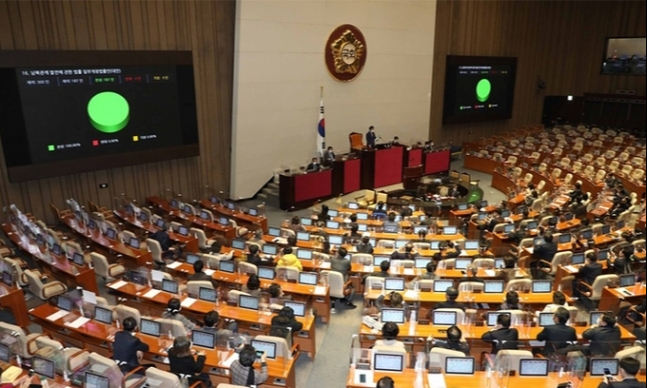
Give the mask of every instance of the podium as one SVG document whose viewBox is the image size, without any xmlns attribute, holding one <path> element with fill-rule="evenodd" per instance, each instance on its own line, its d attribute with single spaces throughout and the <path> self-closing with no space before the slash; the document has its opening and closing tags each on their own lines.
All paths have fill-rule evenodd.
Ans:
<svg viewBox="0 0 647 388">
<path fill-rule="evenodd" d="M 404 146 L 392 146 L 388 148 L 369 149 L 361 151 L 361 168 L 362 170 L 361 183 L 361 189 L 372 189 L 399 183 L 402 181 L 404 150 Z"/>
<path fill-rule="evenodd" d="M 432 151 L 424 153 L 424 175 L 442 172 L 449 171 L 450 165 L 450 152 L 447 148 L 447 150 Z"/>
<path fill-rule="evenodd" d="M 309 206 L 320 199 L 329 197 L 332 193 L 332 169 L 326 169 L 316 172 L 309 172 L 304 174 L 280 175 L 279 180 L 279 188 L 280 208 L 283 210 L 288 210 L 294 207 L 301 208 Z"/>
<path fill-rule="evenodd" d="M 346 194 L 360 189 L 361 165 L 361 159 L 357 157 L 352 157 L 344 159 L 336 160 L 333 165 L 332 180 L 332 195 Z"/>
</svg>

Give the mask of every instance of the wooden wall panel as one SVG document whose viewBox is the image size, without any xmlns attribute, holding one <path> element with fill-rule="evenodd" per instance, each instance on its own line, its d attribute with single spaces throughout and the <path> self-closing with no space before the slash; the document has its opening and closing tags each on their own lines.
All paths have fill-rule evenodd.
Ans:
<svg viewBox="0 0 647 388">
<path fill-rule="evenodd" d="M 485 1 L 463 0 L 438 0 L 437 9 L 429 135 L 433 140 L 458 144 L 466 140 L 540 122 L 544 95 L 581 95 L 586 92 L 611 93 L 621 89 L 634 89 L 638 95 L 645 95 L 645 76 L 611 76 L 599 74 L 606 36 L 645 36 L 645 1 L 519 1 L 497 0 Z M 442 125 L 442 117 L 445 76 L 445 59 L 448 54 L 459 55 L 513 56 L 518 57 L 518 65 L 512 118 L 508 120 L 473 123 Z M 546 82 L 546 89 L 538 91 L 537 84 L 538 77 Z"/>
<path fill-rule="evenodd" d="M 20 208 L 53 222 L 48 208 L 50 201 L 62 207 L 65 198 L 71 197 L 108 206 L 122 193 L 141 201 L 148 195 L 167 192 L 182 193 L 188 198 L 197 198 L 205 193 L 204 186 L 227 192 L 229 187 L 235 8 L 234 0 L 205 1 L 157 0 L 138 1 L 122 0 L 87 1 L 83 0 L 17 1 L 0 0 L 0 50 L 40 49 L 83 50 L 193 50 L 200 149 L 200 157 L 195 157 L 39 180 L 16 184 L 9 183 L 4 163 L 0 163 L 0 206 L 15 202 Z M 98 185 L 105 182 L 110 185 L 107 189 L 99 189 Z M 0 149 L 0 161 L 5 159 Z"/>
</svg>

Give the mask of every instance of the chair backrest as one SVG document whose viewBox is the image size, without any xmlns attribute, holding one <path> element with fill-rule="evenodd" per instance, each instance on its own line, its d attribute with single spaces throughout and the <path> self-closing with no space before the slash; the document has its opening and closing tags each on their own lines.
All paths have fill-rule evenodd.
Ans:
<svg viewBox="0 0 647 388">
<path fill-rule="evenodd" d="M 429 356 L 429 368 L 437 368 L 444 372 L 445 368 L 445 359 L 448 357 L 465 357 L 465 354 L 462 352 L 457 350 L 447 349 L 439 347 L 435 347 L 430 350 Z"/>
<path fill-rule="evenodd" d="M 513 279 L 508 282 L 504 291 L 506 293 L 511 290 L 518 291 L 525 291 L 523 292 L 530 291 L 532 288 L 532 281 L 529 279 Z"/>
<path fill-rule="evenodd" d="M 64 365 L 65 371 L 69 374 L 73 373 L 83 368 L 88 364 L 89 360 L 89 352 L 75 347 L 67 348 L 63 349 Z"/>
<path fill-rule="evenodd" d="M 161 333 L 171 333 L 173 337 L 187 336 L 187 330 L 181 321 L 173 319 L 165 318 L 156 318 L 155 321 L 160 323 L 161 329 Z"/>
<path fill-rule="evenodd" d="M 464 281 L 465 282 L 460 282 L 458 285 L 458 291 L 461 292 L 472 292 L 478 290 L 483 291 L 484 285 L 484 284 L 480 282 Z"/>
<path fill-rule="evenodd" d="M 146 385 L 150 387 L 169 388 L 184 388 L 179 378 L 176 374 L 169 372 L 164 371 L 154 367 L 147 368 L 145 373 L 146 377 Z"/>
<path fill-rule="evenodd" d="M 12 353 L 19 354 L 22 358 L 27 358 L 31 357 L 28 351 L 27 344 L 28 342 L 34 335 L 27 336 L 23 328 L 19 326 L 15 325 L 2 321 L 0 321 L 0 333 L 5 335 L 12 336 L 16 341 L 11 345 L 11 349 Z"/>
<path fill-rule="evenodd" d="M 120 324 L 122 324 L 124 319 L 128 317 L 133 317 L 136 321 L 139 326 L 141 319 L 141 315 L 140 311 L 132 307 L 121 304 L 114 306 L 113 311 L 117 319 L 119 320 Z"/>
<path fill-rule="evenodd" d="M 238 304 L 239 296 L 241 295 L 245 295 L 249 296 L 249 294 L 245 292 L 238 290 L 233 289 L 228 291 L 227 296 L 227 302 L 231 304 L 236 305 Z"/>
<path fill-rule="evenodd" d="M 27 280 L 28 286 L 30 291 L 35 295 L 42 299 L 42 292 L 43 284 L 37 272 L 28 269 L 23 272 Z"/>
<path fill-rule="evenodd" d="M 7 257 L 3 257 L 2 260 L 12 268 L 13 273 L 14 277 L 20 286 L 23 287 L 28 285 L 28 281 L 22 270 L 21 261 L 17 259 Z"/>
<path fill-rule="evenodd" d="M 94 268 L 95 273 L 105 278 L 109 277 L 109 264 L 107 258 L 103 255 L 99 253 L 95 252 L 90 252 L 90 256 L 91 262 Z"/>
<path fill-rule="evenodd" d="M 351 150 L 362 150 L 364 146 L 363 141 L 363 136 L 361 133 L 355 132 L 351 132 L 349 135 L 349 141 Z"/>
<path fill-rule="evenodd" d="M 532 352 L 527 350 L 515 350 L 503 349 L 498 351 L 495 360 L 495 370 L 514 371 L 518 373 L 521 359 L 533 358 Z"/>
<path fill-rule="evenodd" d="M 162 250 L 161 246 L 158 241 L 150 238 L 148 238 L 144 241 L 146 241 L 146 245 L 148 249 L 151 254 L 153 261 L 158 263 L 163 262 L 162 255 Z"/>
<path fill-rule="evenodd" d="M 378 240 L 376 246 L 379 247 L 387 249 L 392 249 L 395 247 L 395 243 L 394 240 Z"/>
<path fill-rule="evenodd" d="M 457 308 L 439 308 L 432 310 L 434 311 L 455 312 L 456 314 L 456 321 L 457 325 L 464 323 L 465 319 L 465 313 L 466 312 L 461 309 Z"/>
<path fill-rule="evenodd" d="M 317 251 L 313 251 L 313 258 L 316 260 L 320 260 L 326 262 L 330 262 L 331 260 L 331 259 L 330 255 Z"/>
<path fill-rule="evenodd" d="M 208 241 L 207 237 L 205 233 L 202 229 L 192 227 L 192 228 L 189 229 L 190 234 L 194 236 L 198 241 L 198 243 L 199 247 L 203 249 L 208 248 Z"/>
<path fill-rule="evenodd" d="M 433 286 L 434 280 L 430 279 L 419 279 L 417 282 L 418 288 L 422 291 L 433 291 Z"/>
<path fill-rule="evenodd" d="M 630 357 L 635 359 L 639 361 L 641 366 L 641 369 L 645 369 L 646 365 L 646 351 L 645 347 L 637 345 L 638 346 L 632 346 L 624 349 L 617 352 L 614 357 L 617 359 L 621 359 L 626 357 Z"/>
<path fill-rule="evenodd" d="M 559 266 L 560 265 L 566 265 L 570 264 L 570 262 L 572 255 L 572 251 L 560 251 L 562 252 L 557 252 L 553 257 L 552 261 L 551 262 L 551 274 L 555 274 L 556 273 Z"/>
<path fill-rule="evenodd" d="M 385 282 L 385 278 L 376 276 L 367 276 L 365 280 L 365 287 L 366 291 L 369 291 L 373 289 L 384 289 Z"/>
<path fill-rule="evenodd" d="M 285 279 L 293 281 L 297 281 L 299 277 L 299 271 L 298 269 L 294 267 L 282 266 L 277 266 L 276 269 L 276 277 L 279 278 L 285 278 Z"/>
<path fill-rule="evenodd" d="M 495 260 L 491 258 L 477 258 L 473 260 L 472 265 L 476 267 L 476 268 L 480 268 L 493 269 L 495 266 Z"/>
<path fill-rule="evenodd" d="M 251 263 L 243 261 L 239 261 L 238 264 L 238 269 L 239 267 L 241 273 L 252 274 L 258 274 L 258 270 L 257 266 Z"/>
<path fill-rule="evenodd" d="M 353 253 L 351 257 L 351 263 L 359 263 L 363 265 L 372 265 L 373 263 L 373 255 L 364 253 Z"/>
<path fill-rule="evenodd" d="M 201 258 L 202 260 L 208 268 L 213 269 L 219 269 L 220 255 L 203 254 L 202 253 Z"/>
<path fill-rule="evenodd" d="M 214 289 L 213 284 L 211 281 L 205 280 L 191 280 L 186 283 L 186 291 L 191 297 L 196 298 L 199 294 L 200 287 L 201 288 L 205 288 Z"/>
<path fill-rule="evenodd" d="M 619 280 L 618 276 L 614 274 L 609 274 L 605 275 L 599 275 L 595 280 L 592 285 L 592 293 L 590 299 L 593 300 L 599 300 L 601 297 L 602 291 L 604 287 L 614 283 L 617 284 Z"/>
<path fill-rule="evenodd" d="M 330 291 L 330 296 L 334 298 L 344 298 L 344 281 L 343 276 L 340 272 L 332 271 L 325 270 L 321 272 L 322 276 L 326 276 L 328 280 L 328 283 Z"/>
<path fill-rule="evenodd" d="M 414 249 L 417 250 L 429 250 L 430 248 L 430 243 L 426 242 L 414 242 L 413 245 Z"/>
<path fill-rule="evenodd" d="M 111 359 L 94 352 L 93 352 L 88 356 L 89 370 L 98 374 L 108 377 L 110 388 L 122 388 L 124 376 L 116 362 Z"/>
</svg>

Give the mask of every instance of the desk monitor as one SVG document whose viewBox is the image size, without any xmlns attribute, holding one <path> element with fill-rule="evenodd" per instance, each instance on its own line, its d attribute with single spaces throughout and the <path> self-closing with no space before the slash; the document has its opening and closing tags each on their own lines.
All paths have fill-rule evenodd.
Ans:
<svg viewBox="0 0 647 388">
<path fill-rule="evenodd" d="M 310 233 L 306 232 L 298 232 L 296 238 L 297 236 L 297 240 L 302 241 L 309 241 L 310 239 Z"/>
<path fill-rule="evenodd" d="M 415 260 L 415 268 L 426 268 L 427 264 L 432 260 L 429 258 L 423 258 L 417 257 Z"/>
<path fill-rule="evenodd" d="M 359 209 L 359 207 L 358 203 L 354 202 L 349 202 L 347 205 L 348 208 L 351 209 Z"/>
<path fill-rule="evenodd" d="M 598 324 L 600 317 L 610 311 L 591 311 L 590 314 L 589 325 L 598 325 Z"/>
<path fill-rule="evenodd" d="M 170 206 L 173 208 L 179 208 L 179 203 L 176 199 L 172 199 L 170 202 Z"/>
<path fill-rule="evenodd" d="M 57 301 L 57 307 L 60 309 L 67 311 L 71 311 L 73 307 L 73 303 L 71 299 L 67 297 L 62 296 L 58 296 Z"/>
<path fill-rule="evenodd" d="M 38 356 L 34 356 L 32 360 L 32 368 L 36 374 L 50 378 L 55 378 L 55 362 Z"/>
<path fill-rule="evenodd" d="M 468 268 L 472 263 L 472 259 L 468 258 L 458 258 L 456 259 L 455 260 L 455 269 L 460 270 L 464 270 Z"/>
<path fill-rule="evenodd" d="M 275 276 L 275 272 L 274 268 L 270 267 L 259 267 L 258 270 L 258 277 L 261 279 L 266 279 L 273 280 Z"/>
<path fill-rule="evenodd" d="M 311 250 L 299 248 L 297 251 L 297 256 L 299 259 L 308 260 L 312 260 L 313 256 L 313 255 Z"/>
<path fill-rule="evenodd" d="M 317 283 L 317 273 L 315 272 L 299 272 L 298 281 L 298 283 L 303 284 L 312 285 L 316 285 Z"/>
<path fill-rule="evenodd" d="M 364 232 L 368 231 L 368 225 L 366 224 L 357 224 L 358 230 L 358 232 Z"/>
<path fill-rule="evenodd" d="M 425 226 L 415 226 L 414 229 L 414 233 L 418 235 L 424 233 L 426 236 L 427 232 L 427 227 Z"/>
<path fill-rule="evenodd" d="M 465 243 L 465 250 L 478 250 L 479 248 L 479 241 L 477 240 L 466 240 Z"/>
<path fill-rule="evenodd" d="M 574 218 L 574 214 L 569 212 L 563 215 L 563 217 L 565 221 L 569 221 L 573 219 Z"/>
<path fill-rule="evenodd" d="M 590 376 L 601 376 L 605 375 L 604 369 L 608 369 L 611 375 L 618 375 L 619 360 L 614 358 L 591 358 L 590 365 Z"/>
<path fill-rule="evenodd" d="M 475 361 L 474 357 L 445 357 L 445 373 L 450 374 L 473 375 L 475 370 Z"/>
<path fill-rule="evenodd" d="M 496 326 L 497 324 L 497 320 L 499 315 L 503 314 L 511 316 L 511 314 L 507 312 L 499 312 L 493 311 L 495 312 L 487 312 L 487 326 Z"/>
<path fill-rule="evenodd" d="M 521 359 L 519 367 L 519 376 L 547 376 L 548 372 L 548 359 L 533 359 Z"/>
<path fill-rule="evenodd" d="M 553 319 L 554 313 L 548 312 L 540 312 L 539 315 L 539 326 L 543 327 L 548 326 L 550 326 L 555 324 Z"/>
<path fill-rule="evenodd" d="M 87 225 L 89 229 L 94 230 L 97 228 L 97 225 L 95 220 L 91 219 L 89 219 Z"/>
<path fill-rule="evenodd" d="M 232 240 L 232 248 L 240 250 L 244 250 L 245 248 L 245 240 L 239 239 L 236 239 Z"/>
<path fill-rule="evenodd" d="M 217 300 L 217 291 L 214 289 L 206 287 L 200 287 L 199 290 L 198 297 L 199 299 L 211 302 L 216 302 Z"/>
<path fill-rule="evenodd" d="M 404 367 L 404 354 L 383 353 L 379 353 L 375 352 L 373 358 L 373 368 L 375 371 L 396 372 L 402 372 Z"/>
<path fill-rule="evenodd" d="M 281 234 L 280 228 L 273 227 L 269 227 L 268 230 L 268 234 L 271 236 L 276 237 L 280 237 L 280 232 Z"/>
<path fill-rule="evenodd" d="M 526 224 L 526 229 L 529 230 L 534 230 L 538 228 L 538 222 L 536 221 L 531 221 Z"/>
<path fill-rule="evenodd" d="M 329 209 L 328 211 L 328 215 L 331 217 L 337 217 L 339 214 L 338 210 L 333 209 Z"/>
<path fill-rule="evenodd" d="M 431 241 L 430 244 L 430 249 L 433 250 L 439 250 L 439 247 L 440 241 Z"/>
<path fill-rule="evenodd" d="M 633 286 L 636 282 L 636 274 L 632 273 L 628 274 L 620 275 L 619 279 L 619 283 L 620 287 L 624 287 Z"/>
<path fill-rule="evenodd" d="M 420 222 L 425 222 L 427 220 L 427 216 L 425 215 L 420 215 L 418 218 Z"/>
<path fill-rule="evenodd" d="M 306 306 L 307 306 L 305 302 L 289 301 L 285 301 L 284 304 L 285 307 L 291 307 L 293 311 L 295 316 L 304 317 L 305 315 L 306 310 Z"/>
<path fill-rule="evenodd" d="M 504 233 L 507 234 L 513 233 L 515 229 L 515 225 L 513 224 L 505 224 L 503 230 Z"/>
<path fill-rule="evenodd" d="M 501 269 L 505 268 L 505 260 L 502 258 L 495 258 L 495 269 Z"/>
<path fill-rule="evenodd" d="M 485 280 L 484 283 L 484 293 L 503 293 L 504 289 L 504 280 Z"/>
<path fill-rule="evenodd" d="M 270 359 L 276 359 L 276 344 L 273 342 L 259 340 L 253 339 L 255 340 L 251 340 L 251 344 L 255 349 L 256 351 L 260 351 L 265 353 L 266 357 Z"/>
<path fill-rule="evenodd" d="M 227 261 L 220 261 L 219 264 L 219 270 L 225 272 L 230 273 L 234 273 L 235 269 L 235 263 L 232 259 Z"/>
<path fill-rule="evenodd" d="M 591 240 L 593 237 L 593 233 L 592 229 L 585 229 L 580 232 L 580 239 L 583 240 Z"/>
<path fill-rule="evenodd" d="M 2 281 L 8 286 L 13 286 L 13 278 L 12 273 L 7 271 L 3 271 L 2 274 Z"/>
<path fill-rule="evenodd" d="M 432 321 L 433 325 L 447 325 L 449 326 L 457 324 L 457 313 L 454 311 L 440 311 L 434 310 L 432 313 Z"/>
<path fill-rule="evenodd" d="M 177 294 L 178 292 L 179 286 L 177 281 L 167 279 L 163 279 L 162 282 L 162 290 L 173 294 Z"/>
<path fill-rule="evenodd" d="M 52 246 L 52 251 L 55 255 L 60 256 L 63 252 L 61 247 L 58 243 L 54 243 Z"/>
<path fill-rule="evenodd" d="M 129 239 L 128 244 L 128 245 L 134 249 L 139 249 L 140 247 L 140 242 L 137 238 L 133 237 Z"/>
<path fill-rule="evenodd" d="M 210 198 L 210 202 L 213 204 L 217 204 L 221 202 L 220 201 L 217 196 L 211 196 Z"/>
<path fill-rule="evenodd" d="M 467 210 L 468 208 L 468 204 L 466 203 L 459 203 L 457 209 L 460 210 Z"/>
<path fill-rule="evenodd" d="M 11 352 L 8 346 L 4 344 L 0 344 L 0 361 L 8 363 L 9 361 L 10 363 L 11 356 Z"/>
<path fill-rule="evenodd" d="M 191 334 L 191 341 L 194 345 L 212 349 L 215 347 L 215 333 L 204 331 L 194 329 Z"/>
<path fill-rule="evenodd" d="M 454 226 L 446 226 L 444 227 L 443 228 L 443 235 L 453 235 L 457 234 L 457 228 Z"/>
<path fill-rule="evenodd" d="M 224 226 L 228 226 L 229 224 L 229 219 L 225 217 L 219 217 L 218 222 L 220 225 Z"/>
<path fill-rule="evenodd" d="M 95 306 L 94 315 L 94 319 L 105 324 L 111 325 L 112 323 L 112 318 L 113 314 L 112 310 L 99 306 Z"/>
<path fill-rule="evenodd" d="M 186 226 L 181 225 L 178 229 L 178 234 L 182 235 L 183 236 L 188 236 L 189 234 L 189 230 Z"/>
<path fill-rule="evenodd" d="M 501 217 L 506 218 L 506 217 L 510 217 L 511 213 L 510 210 L 502 210 L 500 214 L 501 214 Z"/>
<path fill-rule="evenodd" d="M 570 243 L 571 241 L 571 234 L 569 233 L 561 233 L 558 238 L 558 242 L 559 244 L 563 244 Z"/>
<path fill-rule="evenodd" d="M 193 210 L 191 206 L 187 204 L 184 204 L 182 207 L 182 211 L 187 214 L 192 215 L 193 215 Z"/>
<path fill-rule="evenodd" d="M 333 229 L 338 229 L 339 227 L 339 222 L 335 221 L 327 221 L 326 224 L 326 228 Z"/>
<path fill-rule="evenodd" d="M 126 278 L 130 281 L 136 284 L 141 285 L 148 285 L 148 278 L 147 274 L 136 270 L 131 270 L 127 272 Z"/>
<path fill-rule="evenodd" d="M 155 225 L 159 228 L 164 230 L 166 229 L 166 225 L 164 220 L 162 218 L 158 218 L 155 223 Z"/>
<path fill-rule="evenodd" d="M 80 266 L 84 266 L 85 264 L 84 256 L 81 254 L 77 252 L 74 252 L 72 256 L 72 260 L 75 264 Z"/>
<path fill-rule="evenodd" d="M 368 220 L 368 213 L 358 212 L 360 213 L 356 213 L 357 219 L 360 220 Z"/>
<path fill-rule="evenodd" d="M 407 240 L 396 240 L 394 244 L 396 249 L 399 249 L 405 246 L 406 246 L 407 242 L 408 243 L 410 242 Z"/>
<path fill-rule="evenodd" d="M 255 208 L 249 208 L 248 210 L 248 214 L 252 216 L 258 216 L 258 210 Z"/>
<path fill-rule="evenodd" d="M 312 224 L 312 219 L 308 217 L 301 217 L 300 219 L 300 223 L 305 226 L 311 226 Z"/>
<path fill-rule="evenodd" d="M 381 311 L 381 322 L 393 322 L 399 324 L 405 323 L 405 309 L 389 308 L 383 308 Z"/>
<path fill-rule="evenodd" d="M 376 266 L 380 266 L 380 264 L 384 261 L 390 262 L 390 258 L 387 256 L 374 256 L 373 259 L 373 265 Z"/>
<path fill-rule="evenodd" d="M 383 232 L 386 233 L 397 233 L 398 231 L 398 227 L 399 226 L 390 224 L 388 225 L 384 225 L 383 228 Z"/>
<path fill-rule="evenodd" d="M 532 283 L 532 292 L 535 293 L 548 293 L 552 291 L 552 287 L 551 282 L 550 280 L 533 280 Z"/>
<path fill-rule="evenodd" d="M 338 235 L 333 235 L 329 236 L 329 244 L 332 245 L 341 245 L 343 242 L 343 237 Z"/>
<path fill-rule="evenodd" d="M 201 210 L 199 216 L 200 218 L 204 220 L 209 221 L 211 220 L 211 216 L 207 211 L 203 210 Z"/>
<path fill-rule="evenodd" d="M 485 220 L 483 219 L 487 218 L 487 215 L 489 215 L 485 212 L 479 212 L 477 216 L 477 219 L 480 220 Z"/>
<path fill-rule="evenodd" d="M 239 297 L 238 306 L 242 308 L 254 310 L 258 310 L 259 306 L 259 298 L 247 295 L 240 294 Z"/>
<path fill-rule="evenodd" d="M 86 371 L 85 374 L 83 388 L 110 388 L 110 381 L 108 377 L 90 371 Z"/>
<path fill-rule="evenodd" d="M 584 253 L 574 253 L 571 258 L 571 264 L 574 265 L 584 264 L 585 260 L 585 257 Z"/>
<path fill-rule="evenodd" d="M 602 249 L 597 252 L 597 257 L 598 261 L 605 260 L 607 260 L 609 256 L 609 249 Z"/>
<path fill-rule="evenodd" d="M 188 253 L 186 257 L 186 262 L 191 265 L 192 265 L 198 261 L 201 260 L 199 256 L 195 254 L 191 253 Z"/>
<path fill-rule="evenodd" d="M 452 287 L 453 285 L 453 281 L 451 280 L 444 280 L 440 279 L 442 280 L 435 280 L 433 286 L 434 293 L 435 292 L 445 292 L 447 288 Z"/>
<path fill-rule="evenodd" d="M 488 206 L 488 201 L 486 200 L 482 200 L 479 204 L 479 208 L 484 208 Z"/>
<path fill-rule="evenodd" d="M 264 244 L 262 248 L 262 252 L 265 254 L 270 255 L 276 255 L 278 251 L 278 247 L 276 245 L 268 244 Z"/>
<path fill-rule="evenodd" d="M 606 224 L 602 226 L 601 230 L 601 234 L 609 234 L 611 231 L 611 226 L 608 224 Z"/>
<path fill-rule="evenodd" d="M 385 281 L 385 290 L 390 291 L 403 291 L 405 286 L 405 279 L 403 278 L 386 278 Z"/>
<path fill-rule="evenodd" d="M 117 234 L 115 229 L 111 228 L 107 228 L 105 234 L 106 238 L 113 240 L 115 240 Z"/>
<path fill-rule="evenodd" d="M 235 210 L 235 204 L 232 202 L 226 202 L 225 204 L 228 209 L 231 210 Z"/>
</svg>

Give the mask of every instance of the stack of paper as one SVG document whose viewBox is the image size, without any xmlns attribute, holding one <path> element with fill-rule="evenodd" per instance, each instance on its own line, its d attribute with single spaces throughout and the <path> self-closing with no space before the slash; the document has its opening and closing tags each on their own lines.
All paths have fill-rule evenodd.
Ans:
<svg viewBox="0 0 647 388">
<path fill-rule="evenodd" d="M 149 298 L 153 298 L 162 291 L 158 290 L 159 289 L 151 289 L 143 295 L 144 297 Z"/>
<path fill-rule="evenodd" d="M 118 289 L 127 284 L 128 283 L 122 280 L 119 280 L 109 285 L 110 288 L 114 289 Z"/>
<path fill-rule="evenodd" d="M 181 265 L 181 262 L 175 261 L 171 263 L 166 265 L 167 268 L 175 269 Z"/>
<path fill-rule="evenodd" d="M 65 325 L 66 326 L 74 328 L 78 328 L 82 326 L 90 320 L 89 318 L 81 317 L 80 317 L 75 320 L 71 322 L 66 322 Z"/>
</svg>

